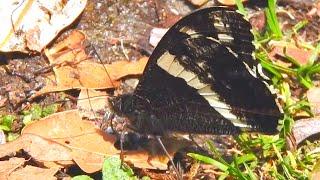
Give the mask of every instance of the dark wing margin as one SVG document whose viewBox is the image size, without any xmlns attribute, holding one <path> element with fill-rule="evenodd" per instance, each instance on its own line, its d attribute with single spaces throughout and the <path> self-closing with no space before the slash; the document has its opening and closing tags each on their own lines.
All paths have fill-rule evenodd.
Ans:
<svg viewBox="0 0 320 180">
<path fill-rule="evenodd" d="M 277 132 L 278 121 L 282 116 L 274 95 L 260 77 L 256 75 L 257 63 L 252 56 L 254 49 L 251 25 L 239 14 L 234 11 L 219 7 L 213 7 L 197 11 L 183 18 L 169 30 L 159 43 L 151 56 L 144 73 L 134 94 L 150 101 L 152 113 L 161 121 L 163 130 L 179 131 L 192 133 L 235 134 L 244 131 L 256 131 L 271 134 Z"/>
</svg>

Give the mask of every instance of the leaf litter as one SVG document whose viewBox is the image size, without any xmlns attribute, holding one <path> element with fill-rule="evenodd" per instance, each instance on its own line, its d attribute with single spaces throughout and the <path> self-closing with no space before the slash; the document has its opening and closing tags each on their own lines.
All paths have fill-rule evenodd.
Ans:
<svg viewBox="0 0 320 180">
<path fill-rule="evenodd" d="M 87 38 L 83 31 L 73 31 L 67 38 L 52 47 L 39 46 L 35 44 L 34 49 L 41 49 L 45 48 L 44 52 L 50 63 L 49 66 L 52 67 L 54 74 L 46 74 L 46 85 L 35 94 L 34 98 L 58 91 L 64 91 L 72 89 L 80 89 L 77 105 L 78 110 L 64 111 L 47 117 L 33 123 L 25 127 L 21 135 L 16 141 L 10 142 L 0 146 L 0 149 L 4 147 L 0 157 L 6 157 L 22 149 L 27 152 L 33 159 L 49 168 L 57 169 L 66 168 L 71 165 L 77 164 L 84 171 L 89 173 L 101 170 L 104 157 L 116 155 L 120 153 L 113 145 L 116 141 L 116 137 L 112 135 L 107 135 L 102 131 L 91 121 L 82 120 L 82 117 L 90 119 L 95 119 L 101 110 L 105 110 L 108 107 L 107 102 L 108 97 L 105 89 L 116 88 L 121 88 L 122 81 L 125 77 L 141 74 L 147 61 L 145 57 L 136 61 L 130 62 L 123 60 L 119 62 L 101 64 L 96 58 L 88 55 L 84 42 Z M 126 152 L 125 160 L 132 163 L 136 167 L 166 169 L 168 160 L 162 160 L 167 157 L 156 156 L 154 162 L 150 163 L 151 156 L 149 151 L 141 149 L 138 151 L 132 151 Z M 294 57 L 301 65 L 305 65 L 311 54 L 309 50 L 303 49 L 295 45 L 291 46 L 284 46 L 277 44 L 269 55 L 272 57 L 287 56 Z M 292 130 L 298 144 L 311 135 L 317 133 L 316 128 L 310 130 L 311 127 L 317 127 L 318 119 L 305 119 L 309 122 L 297 121 Z M 307 94 L 313 112 L 317 114 L 317 92 L 313 92 L 311 88 Z M 177 151 L 181 146 L 169 151 L 171 154 Z M 102 144 L 106 145 L 109 149 L 101 148 Z M 307 130 L 298 135 L 301 129 Z M 284 62 L 279 61 L 282 66 L 286 66 Z M 21 167 L 28 167 L 28 165 L 21 165 Z M 121 39 L 116 42 L 121 44 Z M 165 146 L 170 150 L 170 145 Z M 51 177 L 51 174 L 44 177 Z M 173 144 L 178 142 L 173 140 Z M 105 73 L 107 68 L 108 75 Z M 275 58 L 276 61 L 280 59 Z"/>
<path fill-rule="evenodd" d="M 71 89 L 98 89 L 115 88 L 120 85 L 120 79 L 129 75 L 138 75 L 142 73 L 149 58 L 144 57 L 135 62 L 123 61 L 118 61 L 111 64 L 101 64 L 101 62 L 95 62 L 86 54 L 84 45 L 85 35 L 81 32 L 76 30 L 71 32 L 67 38 L 51 48 L 44 51 L 51 65 L 55 74 L 47 76 L 46 86 L 36 93 L 35 97 L 46 93 L 58 91 L 63 91 Z"/>
<path fill-rule="evenodd" d="M 0 147 L 0 157 L 5 157 L 22 149 L 26 152 L 36 161 L 40 163 L 52 162 L 60 168 L 62 164 L 70 166 L 73 160 L 84 172 L 91 173 L 101 170 L 104 159 L 110 156 L 119 155 L 120 151 L 114 147 L 116 137 L 105 133 L 96 126 L 93 121 L 82 120 L 77 109 L 53 114 L 26 126 L 23 130 L 20 137 L 15 141 L 7 143 Z M 162 155 L 159 156 L 150 154 L 147 150 L 140 149 L 135 151 L 125 152 L 124 156 L 125 156 L 124 160 L 133 164 L 135 167 L 153 169 L 166 169 L 169 160 L 166 156 Z M 174 141 L 176 142 L 180 142 L 179 145 L 167 144 L 168 151 L 172 154 L 181 148 L 185 147 L 188 143 L 181 141 Z M 51 163 L 50 168 L 54 165 Z"/>
<path fill-rule="evenodd" d="M 45 47 L 57 36 L 59 32 L 72 23 L 82 12 L 86 6 L 87 2 L 86 0 L 72 0 L 66 1 L 58 0 L 48 1 L 42 0 L 38 1 L 28 0 L 19 0 L 14 2 L 10 1 L 0 1 L 0 15 L 2 22 L 2 27 L 0 35 L 0 52 L 7 52 L 18 51 L 25 52 L 36 51 L 40 52 Z"/>
</svg>

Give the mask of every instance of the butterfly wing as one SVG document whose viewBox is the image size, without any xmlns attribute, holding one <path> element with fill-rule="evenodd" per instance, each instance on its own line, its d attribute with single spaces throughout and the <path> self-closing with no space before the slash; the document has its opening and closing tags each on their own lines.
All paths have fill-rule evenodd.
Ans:
<svg viewBox="0 0 320 180">
<path fill-rule="evenodd" d="M 200 10 L 185 17 L 172 27 L 161 40 L 151 56 L 144 73 L 133 95 L 147 100 L 150 106 L 149 110 L 154 117 L 145 122 L 150 124 L 148 130 L 144 129 L 145 132 L 158 133 L 169 131 L 175 131 L 191 133 L 234 134 L 243 130 L 248 131 L 257 131 L 265 133 L 275 133 L 281 113 L 275 100 L 275 95 L 271 93 L 267 85 L 259 75 L 256 61 L 251 57 L 254 47 L 252 43 L 253 37 L 250 31 L 251 26 L 241 15 L 232 10 L 214 7 Z"/>
</svg>

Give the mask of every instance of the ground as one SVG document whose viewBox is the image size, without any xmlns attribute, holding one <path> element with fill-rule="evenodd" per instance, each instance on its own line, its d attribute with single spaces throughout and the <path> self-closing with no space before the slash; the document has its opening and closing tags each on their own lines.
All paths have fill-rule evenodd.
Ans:
<svg viewBox="0 0 320 180">
<path fill-rule="evenodd" d="M 154 27 L 164 28 L 168 28 L 174 24 L 179 19 L 193 10 L 197 7 L 188 2 L 181 0 L 153 0 L 147 1 L 137 0 L 129 1 L 125 0 L 113 1 L 94 0 L 89 1 L 83 13 L 70 27 L 65 29 L 50 46 L 54 45 L 68 35 L 72 29 L 77 29 L 83 31 L 86 36 L 86 47 L 87 54 L 94 56 L 99 56 L 104 63 L 109 63 L 121 60 L 136 61 L 144 56 L 148 56 L 152 53 L 153 47 L 149 43 L 149 38 L 150 32 Z M 52 69 L 44 67 L 49 66 L 48 60 L 43 53 L 32 52 L 28 54 L 18 53 L 0 53 L 0 115 L 6 115 L 10 114 L 20 118 L 15 120 L 11 131 L 15 133 L 19 133 L 23 127 L 22 118 L 23 120 L 22 112 L 26 110 L 30 110 L 33 104 L 38 104 L 42 107 L 54 104 L 59 104 L 59 111 L 75 108 L 75 101 L 64 101 L 65 96 L 76 99 L 79 92 L 78 90 L 72 90 L 56 93 L 49 93 L 31 100 L 29 98 L 36 91 L 45 86 L 45 80 L 47 75 L 52 73 Z M 315 46 L 319 41 L 320 27 L 320 15 L 313 15 L 320 12 L 319 2 L 310 0 L 306 1 L 284 0 L 280 0 L 277 9 L 282 30 L 286 32 L 299 22 L 307 19 L 309 23 L 302 28 L 298 33 L 296 38 L 301 38 Z M 223 154 L 228 155 L 229 152 L 238 151 L 239 147 L 231 136 L 213 136 L 207 137 L 201 136 L 196 138 L 201 144 L 205 138 L 213 139 L 217 147 Z M 260 15 L 267 3 L 257 3 L 254 1 L 248 3 L 250 22 L 262 32 L 266 23 L 264 17 Z M 212 178 L 218 173 L 210 168 L 204 165 L 196 171 L 199 171 L 195 178 L 206 177 Z M 151 171 L 151 173 L 146 173 L 147 170 L 136 170 L 137 173 L 150 175 L 156 177 L 164 178 L 165 171 Z M 299 86 L 293 87 L 292 95 L 299 99 L 307 91 Z M 118 93 L 130 92 L 134 88 L 127 84 L 122 84 Z M 77 174 L 79 170 L 77 168 L 75 172 L 71 171 L 67 172 Z M 316 85 L 319 82 L 316 77 L 314 81 Z M 205 5 L 210 6 L 214 3 L 210 2 Z M 319 10 L 314 12 L 314 8 Z"/>
</svg>

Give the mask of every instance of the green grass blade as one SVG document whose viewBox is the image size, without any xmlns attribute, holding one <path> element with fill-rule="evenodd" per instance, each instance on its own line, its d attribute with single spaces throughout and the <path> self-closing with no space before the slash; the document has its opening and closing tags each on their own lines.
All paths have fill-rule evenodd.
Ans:
<svg viewBox="0 0 320 180">
<path fill-rule="evenodd" d="M 316 60 L 318 59 L 320 52 L 320 43 L 318 43 L 316 47 L 313 51 L 311 56 L 308 61 L 308 63 L 309 65 L 313 65 Z"/>
<path fill-rule="evenodd" d="M 248 172 L 248 174 L 251 180 L 257 180 L 257 177 L 256 176 L 249 166 L 245 163 L 244 164 L 245 168 Z"/>
<path fill-rule="evenodd" d="M 276 0 L 268 0 L 268 7 L 267 7 L 265 12 L 266 12 L 267 23 L 269 30 L 271 33 L 275 38 L 275 39 L 279 39 L 282 38 L 283 35 L 282 34 L 278 20 L 276 14 Z"/>
<path fill-rule="evenodd" d="M 304 27 L 309 23 L 308 20 L 303 20 L 299 22 L 293 27 L 294 34 L 295 33 L 296 33 Z"/>
<path fill-rule="evenodd" d="M 229 167 L 222 163 L 209 157 L 198 154 L 192 153 L 188 153 L 187 155 L 195 159 L 205 163 L 213 165 L 219 169 L 224 172 L 228 172 L 227 171 Z"/>
<path fill-rule="evenodd" d="M 248 13 L 245 9 L 243 4 L 241 0 L 237 0 L 235 1 L 238 9 L 237 11 L 241 14 L 245 16 L 243 17 L 247 17 Z"/>
</svg>

